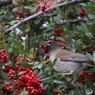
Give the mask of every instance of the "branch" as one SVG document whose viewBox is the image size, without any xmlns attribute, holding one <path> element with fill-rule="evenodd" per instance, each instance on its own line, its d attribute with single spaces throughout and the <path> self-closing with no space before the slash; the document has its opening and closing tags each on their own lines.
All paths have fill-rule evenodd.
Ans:
<svg viewBox="0 0 95 95">
<path fill-rule="evenodd" d="M 69 19 L 69 23 L 77 23 L 81 21 L 85 21 L 81 18 L 76 18 L 78 19 L 70 20 Z M 63 21 L 62 21 L 59 23 L 57 24 L 62 25 L 66 24 L 67 21 L 65 20 Z M 47 28 L 49 26 L 44 26 L 40 27 L 40 30 L 43 30 Z"/>
<path fill-rule="evenodd" d="M 0 6 L 7 5 L 8 4 L 12 4 L 12 0 L 0 0 Z"/>
<path fill-rule="evenodd" d="M 9 33 L 14 29 L 22 24 L 26 23 L 26 22 L 35 18 L 41 15 L 42 14 L 44 13 L 41 11 L 39 11 L 39 12 L 35 14 L 24 19 L 20 21 L 14 25 L 12 26 L 8 29 L 6 31 L 4 34 L 8 34 Z M 57 6 L 53 6 L 51 7 L 46 9 L 45 12 L 49 12 L 48 11 L 56 8 L 57 7 L 65 7 L 76 4 L 81 3 L 90 2 L 90 0 L 73 0 L 71 1 L 70 1 L 56 5 Z"/>
<path fill-rule="evenodd" d="M 64 3 L 61 3 L 55 6 L 53 6 L 49 8 L 46 9 L 46 12 L 57 7 L 61 7 L 59 8 L 64 7 L 66 7 L 72 5 L 79 4 L 77 3 L 82 3 L 91 2 L 91 0 L 71 0 L 73 1 L 68 1 Z"/>
<path fill-rule="evenodd" d="M 68 21 L 71 23 L 76 23 L 81 21 L 85 21 L 81 18 L 76 18 L 78 19 L 70 20 Z M 66 23 L 66 20 L 63 20 L 65 21 L 58 23 L 61 25 L 62 25 Z"/>
</svg>

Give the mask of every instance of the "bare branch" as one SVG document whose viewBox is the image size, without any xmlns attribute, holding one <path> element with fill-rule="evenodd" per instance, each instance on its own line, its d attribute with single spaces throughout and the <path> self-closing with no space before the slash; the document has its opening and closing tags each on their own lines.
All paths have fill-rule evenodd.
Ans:
<svg viewBox="0 0 95 95">
<path fill-rule="evenodd" d="M 78 19 L 68 20 L 70 24 L 71 23 L 77 23 L 81 21 L 85 21 L 81 18 L 76 18 Z M 57 24 L 62 25 L 66 24 L 66 20 L 62 21 L 59 23 Z M 43 30 L 47 28 L 47 26 L 44 26 L 40 27 L 40 30 Z"/>
<path fill-rule="evenodd" d="M 12 0 L 0 0 L 0 6 L 7 5 L 8 4 L 12 4 Z"/>
<path fill-rule="evenodd" d="M 24 19 L 19 21 L 19 22 L 12 26 L 7 30 L 6 31 L 4 34 L 8 34 L 9 33 L 14 29 L 22 24 L 26 23 L 27 21 L 31 20 L 36 17 L 42 14 L 41 10 L 40 12 L 37 13 Z"/>
<path fill-rule="evenodd" d="M 76 18 L 78 19 L 70 20 L 68 21 L 71 23 L 76 23 L 81 21 L 85 21 L 81 18 Z M 58 23 L 61 25 L 66 23 L 66 20 L 63 20 L 65 21 Z"/>
<path fill-rule="evenodd" d="M 65 7 L 76 4 L 81 3 L 92 2 L 89 0 L 71 0 L 73 1 L 68 1 L 64 3 L 61 3 L 55 6 L 53 6 L 49 8 L 46 9 L 46 12 L 57 7 L 61 7 L 59 8 L 64 7 Z"/>
<path fill-rule="evenodd" d="M 44 13 L 41 11 L 39 11 L 39 12 L 35 14 L 24 19 L 20 21 L 14 25 L 12 26 L 8 29 L 6 31 L 4 34 L 8 34 L 9 33 L 14 29 L 22 24 L 27 22 L 28 21 L 33 19 L 41 15 L 42 14 Z M 51 7 L 46 9 L 45 12 L 47 12 L 52 9 L 55 9 L 57 7 L 64 7 L 76 4 L 81 3 L 91 2 L 89 1 L 91 0 L 74 0 L 70 1 L 56 5 L 57 6 L 53 6 Z"/>
</svg>

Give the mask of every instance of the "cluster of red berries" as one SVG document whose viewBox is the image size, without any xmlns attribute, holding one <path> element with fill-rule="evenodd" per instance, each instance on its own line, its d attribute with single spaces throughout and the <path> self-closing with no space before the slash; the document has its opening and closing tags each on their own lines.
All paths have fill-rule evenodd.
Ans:
<svg viewBox="0 0 95 95">
<path fill-rule="evenodd" d="M 48 49 L 47 44 L 46 46 L 44 42 L 43 44 L 42 42 L 41 47 L 44 51 L 46 55 L 47 54 L 49 50 Z"/>
<path fill-rule="evenodd" d="M 59 39 L 54 40 L 60 44 L 60 45 L 64 45 L 64 50 L 66 47 L 66 46 L 68 43 Z"/>
<path fill-rule="evenodd" d="M 42 10 L 43 13 L 45 11 L 46 7 L 44 4 L 43 7 L 42 5 L 40 9 Z"/>
<path fill-rule="evenodd" d="M 62 95 L 60 93 L 62 92 L 60 90 L 56 90 L 54 91 L 58 94 L 56 95 Z"/>
<path fill-rule="evenodd" d="M 8 56 L 5 52 L 0 52 L 0 63 L 7 63 L 9 61 Z"/>
<path fill-rule="evenodd" d="M 85 10 L 80 10 L 80 16 L 86 16 L 87 15 L 87 11 Z"/>
<path fill-rule="evenodd" d="M 60 44 L 61 45 L 62 44 L 63 45 L 67 45 L 67 42 L 62 41 L 59 39 L 57 39 L 57 37 L 61 37 L 65 35 L 64 34 L 62 28 L 55 28 L 54 31 L 54 40 Z"/>
<path fill-rule="evenodd" d="M 60 93 L 63 91 L 57 89 L 57 90 L 54 91 L 58 94 L 56 95 L 62 95 L 64 94 Z M 67 93 L 66 93 L 63 95 L 68 95 Z"/>
<path fill-rule="evenodd" d="M 1 23 L 0 22 L 0 27 L 3 27 L 5 25 Z"/>
<path fill-rule="evenodd" d="M 12 95 L 12 93 L 14 93 L 18 94 L 22 91 L 19 89 L 13 89 L 11 86 L 10 82 L 5 84 L 7 85 L 3 87 L 3 91 L 4 91 L 6 95 Z M 13 84 L 13 83 L 12 82 L 12 84 Z"/>
<path fill-rule="evenodd" d="M 23 13 L 18 11 L 18 13 L 17 13 L 19 18 L 23 18 Z"/>
<path fill-rule="evenodd" d="M 11 81 L 7 83 L 7 84 L 3 86 L 3 92 L 7 94 L 8 95 L 12 95 L 10 94 L 14 93 L 18 94 L 22 92 L 25 87 L 28 93 L 28 95 L 42 95 L 43 91 L 46 91 L 44 90 L 46 89 L 41 87 L 41 83 L 40 78 L 37 77 L 33 69 L 31 68 L 25 68 L 20 65 L 20 62 L 16 62 L 16 68 L 14 71 L 11 66 L 5 66 L 3 69 L 3 71 L 8 73 L 8 77 Z"/>
<path fill-rule="evenodd" d="M 87 47 L 86 47 L 81 50 L 91 53 L 93 53 L 95 49 L 94 45 L 89 46 L 88 44 Z"/>
<path fill-rule="evenodd" d="M 13 54 L 10 55 L 16 62 L 18 57 L 16 56 L 18 55 Z"/>
<path fill-rule="evenodd" d="M 47 45 L 46 46 L 44 42 L 43 44 L 42 42 L 41 47 L 44 51 L 45 55 L 44 56 L 45 61 L 46 60 L 50 59 L 49 58 L 48 52 L 49 52 Z M 47 65 L 49 62 L 46 62 Z"/>
<path fill-rule="evenodd" d="M 90 77 L 93 82 L 95 82 L 95 72 L 84 71 L 82 74 L 80 74 L 79 78 L 81 78 L 80 83 L 81 81 L 82 85 L 85 85 L 85 79 L 87 75 Z"/>
<path fill-rule="evenodd" d="M 55 28 L 54 30 L 55 34 L 54 32 L 54 38 L 58 37 L 62 37 L 63 36 L 63 32 L 62 28 Z"/>
</svg>

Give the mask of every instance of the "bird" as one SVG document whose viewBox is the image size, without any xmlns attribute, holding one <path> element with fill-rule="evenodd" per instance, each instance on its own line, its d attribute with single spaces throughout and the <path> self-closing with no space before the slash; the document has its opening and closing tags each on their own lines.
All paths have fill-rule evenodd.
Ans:
<svg viewBox="0 0 95 95">
<path fill-rule="evenodd" d="M 87 55 L 82 54 L 69 51 L 61 48 L 59 44 L 56 42 L 52 40 L 53 41 L 48 41 L 46 42 L 49 52 L 48 50 L 49 57 L 52 62 L 53 62 L 56 58 L 57 60 L 53 67 L 58 73 L 58 74 L 63 75 L 69 75 L 73 74 L 78 73 L 81 71 L 82 71 L 88 67 L 88 63 L 92 62 L 93 61 L 86 56 Z"/>
</svg>

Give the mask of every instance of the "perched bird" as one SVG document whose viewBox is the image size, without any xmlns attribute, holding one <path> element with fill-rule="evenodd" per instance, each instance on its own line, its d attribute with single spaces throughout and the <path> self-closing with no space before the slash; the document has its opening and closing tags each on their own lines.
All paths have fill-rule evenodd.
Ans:
<svg viewBox="0 0 95 95">
<path fill-rule="evenodd" d="M 86 56 L 82 54 L 76 53 L 66 50 L 65 50 L 59 47 L 61 46 L 56 42 L 54 41 L 51 41 L 47 42 L 48 46 L 47 44 L 49 51 L 49 56 L 51 61 L 53 62 L 55 59 L 56 57 L 57 59 L 57 60 L 54 66 L 53 67 L 59 74 L 64 75 L 68 75 L 76 73 L 78 73 L 84 69 L 88 67 L 88 63 L 93 61 L 91 60 Z"/>
</svg>

